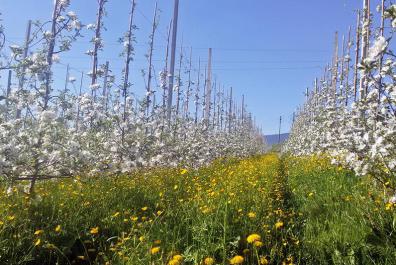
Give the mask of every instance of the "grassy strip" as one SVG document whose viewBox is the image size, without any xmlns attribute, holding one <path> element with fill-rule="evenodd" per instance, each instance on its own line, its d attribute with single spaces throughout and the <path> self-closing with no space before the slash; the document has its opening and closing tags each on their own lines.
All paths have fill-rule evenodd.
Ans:
<svg viewBox="0 0 396 265">
<path fill-rule="evenodd" d="M 207 167 L 197 171 L 177 170 L 154 170 L 110 178 L 87 178 L 83 177 L 72 180 L 50 181 L 42 182 L 38 187 L 38 197 L 33 199 L 16 189 L 11 196 L 6 195 L 5 186 L 0 194 L 0 264 L 94 264 L 206 264 L 277 264 L 284 263 L 291 264 L 293 259 L 292 255 L 294 246 L 298 246 L 298 241 L 292 234 L 294 212 L 284 209 L 285 202 L 284 179 L 279 176 L 279 163 L 277 155 L 268 155 L 244 160 L 230 160 L 218 161 Z"/>
<path fill-rule="evenodd" d="M 395 230 L 396 217 L 393 205 L 386 202 L 381 187 L 374 186 L 373 181 L 370 177 L 358 178 L 348 171 L 330 165 L 327 159 L 318 157 L 302 158 L 286 157 L 284 161 L 288 178 L 288 182 L 292 193 L 294 207 L 299 211 L 301 227 L 300 238 L 302 243 L 301 252 L 296 254 L 299 263 L 304 264 L 396 264 L 396 241 Z"/>
</svg>

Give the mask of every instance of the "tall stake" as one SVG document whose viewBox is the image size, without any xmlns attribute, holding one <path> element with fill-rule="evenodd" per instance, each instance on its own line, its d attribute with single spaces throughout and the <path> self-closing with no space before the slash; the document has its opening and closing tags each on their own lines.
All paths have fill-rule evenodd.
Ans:
<svg viewBox="0 0 396 265">
<path fill-rule="evenodd" d="M 282 120 L 282 116 L 280 116 L 279 125 L 278 140 L 278 144 L 280 144 L 281 138 L 281 130 Z"/>
<path fill-rule="evenodd" d="M 209 124 L 211 101 L 211 96 L 212 78 L 212 48 L 209 48 L 208 66 L 207 73 L 207 81 L 206 86 L 207 84 L 205 99 L 205 119 Z"/>
<path fill-rule="evenodd" d="M 102 95 L 104 102 L 104 106 L 105 112 L 107 112 L 108 102 L 108 98 L 109 92 L 107 88 L 108 88 L 108 79 L 109 65 L 109 61 L 106 61 L 105 68 L 104 78 L 103 83 L 103 88 Z"/>
<path fill-rule="evenodd" d="M 168 95 L 167 118 L 170 125 L 171 117 L 172 106 L 173 90 L 174 76 L 175 64 L 176 50 L 177 34 L 178 16 L 179 4 L 179 0 L 175 0 L 174 5 L 174 13 L 173 22 L 172 35 L 171 56 L 170 73 L 169 78 Z"/>
<path fill-rule="evenodd" d="M 81 98 L 83 84 L 84 72 L 81 72 L 80 86 L 79 89 L 79 97 L 77 101 L 77 110 L 76 119 L 76 123 L 75 128 L 76 126 L 76 131 L 78 131 L 79 127 L 80 110 L 81 109 L 80 104 L 80 96 Z"/>
<path fill-rule="evenodd" d="M 181 44 L 180 50 L 179 65 L 177 81 L 177 88 L 176 93 L 177 91 L 176 98 L 176 116 L 180 115 L 179 114 L 180 107 L 181 89 L 181 72 L 183 56 L 183 48 Z"/>
<path fill-rule="evenodd" d="M 95 37 L 93 41 L 94 43 L 92 69 L 91 86 L 93 86 L 97 84 L 98 59 L 98 52 L 101 47 L 101 33 L 102 21 L 102 17 L 104 13 L 104 5 L 107 0 L 99 0 L 99 4 L 97 13 L 97 17 L 95 33 Z M 92 87 L 92 96 L 96 98 L 96 88 Z"/>
<path fill-rule="evenodd" d="M 32 21 L 30 20 L 29 19 L 26 32 L 24 50 L 23 55 L 23 59 L 26 59 L 28 53 L 30 41 L 31 29 Z M 24 64 L 22 67 L 21 76 L 19 80 L 19 84 L 18 91 L 19 91 L 23 90 L 25 79 L 25 75 L 26 67 Z M 16 117 L 18 120 L 21 116 L 22 109 L 21 111 L 18 106 L 16 113 Z"/>
<path fill-rule="evenodd" d="M 356 33 L 356 39 L 355 56 L 354 75 L 354 101 L 356 102 L 357 99 L 358 85 L 359 80 L 358 75 L 359 56 L 360 46 L 360 30 L 361 32 L 360 23 L 361 17 L 360 10 L 358 10 L 357 20 Z"/>
<path fill-rule="evenodd" d="M 134 27 L 133 22 L 135 10 L 136 5 L 135 0 L 133 0 L 131 4 L 130 14 L 129 19 L 129 24 L 127 36 L 127 51 L 125 59 L 123 84 L 123 88 L 122 92 L 124 100 L 123 121 L 125 122 L 126 120 L 127 103 L 128 89 L 129 85 L 130 87 L 129 81 L 130 63 L 132 59 L 133 45 L 133 31 Z M 107 100 L 106 103 L 107 105 Z"/>
<path fill-rule="evenodd" d="M 167 39 L 166 54 L 165 65 L 163 74 L 165 75 L 163 87 L 163 93 L 162 97 L 163 101 L 163 108 L 165 111 L 166 103 L 166 99 L 167 95 L 166 94 L 167 90 L 167 86 L 168 70 L 169 49 L 170 42 L 170 38 L 172 26 L 172 21 L 171 19 L 168 31 Z"/>
<path fill-rule="evenodd" d="M 370 34 L 369 30 L 370 24 L 370 15 L 369 0 L 363 0 L 363 7 L 364 17 L 363 22 L 362 43 L 361 60 L 363 63 L 367 56 L 369 44 L 369 38 Z M 368 88 L 368 85 L 366 84 L 367 78 L 363 75 L 360 80 L 360 98 L 362 99 L 366 97 Z"/>
<path fill-rule="evenodd" d="M 228 119 L 228 123 L 229 129 L 228 127 L 229 133 L 231 132 L 232 124 L 232 117 L 233 113 L 232 108 L 232 104 L 233 98 L 232 100 L 233 94 L 233 90 L 231 86 L 230 91 L 229 104 Z"/>
<path fill-rule="evenodd" d="M 157 24 L 157 8 L 158 4 L 156 1 L 155 8 L 151 34 L 150 39 L 150 44 L 149 61 L 148 80 L 146 90 L 147 88 L 146 99 L 146 112 L 147 118 L 149 115 L 150 101 L 152 92 L 151 88 L 152 72 L 152 64 L 154 45 L 155 35 Z"/>
<path fill-rule="evenodd" d="M 9 70 L 8 73 L 7 87 L 6 94 L 5 102 L 6 110 L 6 120 L 8 120 L 9 104 L 9 97 L 11 93 L 11 86 L 12 74 L 12 70 Z"/>
<path fill-rule="evenodd" d="M 351 57 L 350 59 L 351 50 L 350 52 L 351 46 L 351 27 L 349 27 L 348 38 L 347 45 L 347 49 L 346 68 L 346 72 L 345 74 L 346 78 L 345 85 L 345 106 L 348 106 L 348 102 L 350 90 L 349 81 L 349 76 Z"/>
<path fill-rule="evenodd" d="M 192 48 L 191 46 L 190 53 L 189 63 L 188 78 L 188 84 L 186 93 L 185 104 L 185 117 L 188 118 L 189 110 L 189 105 L 191 90 L 192 81 L 191 80 L 192 62 Z"/>
<path fill-rule="evenodd" d="M 336 32 L 335 34 L 334 47 L 334 51 L 333 66 L 332 81 L 331 79 L 332 88 L 334 95 L 334 104 L 336 104 L 337 85 L 338 75 L 338 32 Z"/>
<path fill-rule="evenodd" d="M 198 70 L 197 83 L 196 87 L 195 100 L 195 124 L 197 124 L 198 120 L 199 102 L 200 83 L 200 78 L 201 64 L 200 59 L 199 57 Z"/>
</svg>

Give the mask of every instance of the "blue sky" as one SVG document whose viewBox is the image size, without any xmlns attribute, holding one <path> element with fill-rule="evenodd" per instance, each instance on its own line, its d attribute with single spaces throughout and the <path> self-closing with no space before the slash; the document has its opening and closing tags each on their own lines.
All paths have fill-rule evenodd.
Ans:
<svg viewBox="0 0 396 265">
<path fill-rule="evenodd" d="M 361 1 L 343 0 L 286 0 L 280 1 L 258 0 L 180 0 L 179 37 L 179 52 L 181 44 L 187 57 L 192 46 L 193 50 L 193 63 L 195 70 L 198 66 L 198 57 L 206 64 L 207 60 L 207 48 L 213 47 L 213 72 L 218 81 L 226 87 L 233 87 L 238 99 L 244 94 L 250 111 L 254 114 L 258 123 L 266 134 L 277 133 L 280 114 L 284 119 L 283 132 L 289 131 L 293 111 L 303 102 L 305 88 L 312 85 L 314 78 L 321 75 L 324 67 L 332 55 L 334 32 L 346 33 L 349 25 L 355 26 L 356 15 L 355 10 L 361 6 Z M 22 44 L 26 26 L 28 19 L 47 21 L 51 16 L 52 0 L 0 0 L 0 9 L 6 31 L 7 45 L 13 43 Z M 109 60 L 115 74 L 119 76 L 122 60 L 118 57 L 122 48 L 117 44 L 117 40 L 126 31 L 128 22 L 129 0 L 110 0 L 107 6 L 108 14 L 104 21 L 107 29 L 104 33 L 105 49 L 100 55 L 100 63 Z M 143 80 L 139 70 L 148 68 L 146 57 L 152 17 L 154 12 L 155 0 L 137 0 L 137 10 L 135 23 L 139 28 L 136 32 L 137 43 L 135 61 L 132 65 L 132 73 L 133 90 L 138 94 L 142 94 Z M 62 65 L 55 66 L 55 76 L 57 80 L 64 80 L 66 69 L 64 65 L 69 63 L 73 68 L 71 75 L 79 77 L 77 70 L 86 71 L 90 68 L 90 58 L 83 53 L 91 47 L 89 40 L 93 34 L 85 30 L 86 38 L 79 40 L 71 52 L 61 55 Z M 155 67 L 157 71 L 163 67 L 167 30 L 172 14 L 173 0 L 158 0 L 158 5 L 161 10 L 160 19 L 154 53 Z M 84 24 L 94 23 L 97 6 L 97 0 L 72 0 L 71 10 L 75 11 Z M 6 73 L 2 74 L 2 84 Z"/>
</svg>

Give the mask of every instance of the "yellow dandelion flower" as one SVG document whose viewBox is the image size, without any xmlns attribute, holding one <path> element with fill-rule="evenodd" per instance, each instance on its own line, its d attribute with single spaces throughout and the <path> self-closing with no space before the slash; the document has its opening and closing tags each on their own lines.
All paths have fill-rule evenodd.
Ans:
<svg viewBox="0 0 396 265">
<path fill-rule="evenodd" d="M 249 212 L 248 215 L 248 217 L 253 219 L 254 218 L 256 217 L 256 213 L 254 212 Z"/>
<path fill-rule="evenodd" d="M 61 226 L 59 225 L 57 225 L 55 229 L 55 232 L 59 233 L 60 231 L 61 233 Z"/>
<path fill-rule="evenodd" d="M 120 214 L 120 212 L 117 212 L 113 214 L 112 217 L 115 218 L 119 216 Z"/>
<path fill-rule="evenodd" d="M 139 239 L 140 243 L 141 242 L 145 241 L 145 237 L 144 236 L 140 236 Z"/>
<path fill-rule="evenodd" d="M 247 237 L 247 242 L 249 243 L 253 243 L 257 241 L 260 241 L 261 240 L 261 236 L 257 234 L 252 234 Z"/>
<path fill-rule="evenodd" d="M 180 265 L 181 263 L 177 260 L 172 259 L 172 261 L 171 259 L 168 263 L 168 265 Z"/>
<path fill-rule="evenodd" d="M 238 255 L 236 256 L 235 256 L 231 259 L 230 260 L 230 264 L 234 265 L 237 264 L 242 264 L 244 262 L 244 258 L 242 256 Z"/>
<path fill-rule="evenodd" d="M 44 230 L 36 230 L 34 233 L 34 235 L 40 235 L 45 232 L 44 231 Z"/>
<path fill-rule="evenodd" d="M 6 218 L 10 221 L 11 221 L 15 219 L 15 216 L 13 215 L 9 216 Z"/>
<path fill-rule="evenodd" d="M 189 172 L 188 171 L 187 169 L 182 169 L 180 172 L 181 175 L 183 175 Z"/>
<path fill-rule="evenodd" d="M 386 209 L 388 211 L 392 209 L 394 205 L 392 204 L 394 203 L 386 203 L 385 207 L 385 211 Z"/>
<path fill-rule="evenodd" d="M 255 247 L 258 248 L 262 247 L 264 245 L 263 242 L 259 241 L 255 241 L 254 244 Z"/>
<path fill-rule="evenodd" d="M 41 243 L 41 239 L 37 239 L 34 244 L 34 246 L 39 246 Z"/>
<path fill-rule="evenodd" d="M 130 219 L 135 222 L 136 221 L 138 220 L 138 217 L 135 216 L 131 216 Z"/>
<path fill-rule="evenodd" d="M 150 249 L 150 253 L 153 255 L 157 254 L 158 253 L 159 253 L 161 248 L 159 247 L 154 247 Z"/>
<path fill-rule="evenodd" d="M 269 262 L 266 257 L 260 257 L 260 263 L 261 265 L 265 265 L 269 264 Z"/>
<path fill-rule="evenodd" d="M 173 260 L 176 260 L 180 262 L 184 260 L 183 259 L 182 255 L 176 254 L 178 255 L 173 256 Z"/>
<path fill-rule="evenodd" d="M 211 265 L 215 264 L 215 260 L 211 257 L 208 257 L 204 259 L 204 265 Z"/>
<path fill-rule="evenodd" d="M 99 233 L 99 227 L 93 227 L 95 228 L 91 228 L 90 233 L 93 235 L 95 235 Z"/>
<path fill-rule="evenodd" d="M 281 221 L 279 221 L 275 224 L 275 228 L 278 229 L 283 227 L 284 225 L 285 224 Z"/>
<path fill-rule="evenodd" d="M 146 206 L 140 209 L 143 211 L 147 211 L 148 209 L 148 207 Z"/>
</svg>

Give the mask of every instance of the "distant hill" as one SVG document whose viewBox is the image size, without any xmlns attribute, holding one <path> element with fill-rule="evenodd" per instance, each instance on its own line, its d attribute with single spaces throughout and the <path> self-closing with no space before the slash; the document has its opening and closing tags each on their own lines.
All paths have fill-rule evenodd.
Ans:
<svg viewBox="0 0 396 265">
<path fill-rule="evenodd" d="M 278 144 L 279 135 L 277 134 L 273 134 L 275 135 L 265 135 L 265 138 L 268 145 L 270 148 L 273 145 Z M 280 143 L 281 143 L 285 142 L 288 138 L 289 137 L 289 133 L 284 133 L 280 135 Z"/>
</svg>

